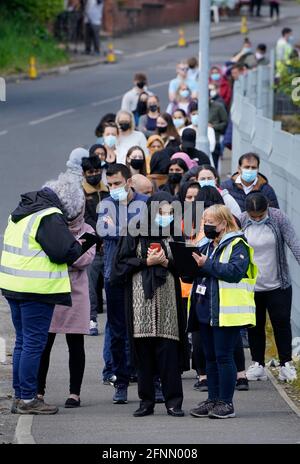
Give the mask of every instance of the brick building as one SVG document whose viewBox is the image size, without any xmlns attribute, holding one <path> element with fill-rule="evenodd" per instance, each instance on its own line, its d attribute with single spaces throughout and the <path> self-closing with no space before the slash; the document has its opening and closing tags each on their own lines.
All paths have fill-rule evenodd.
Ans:
<svg viewBox="0 0 300 464">
<path fill-rule="evenodd" d="M 126 32 L 148 29 L 149 28 L 160 28 L 174 25 L 178 25 L 189 21 L 198 20 L 199 14 L 199 0 L 105 0 L 103 24 L 103 28 L 109 35 L 116 36 Z"/>
</svg>

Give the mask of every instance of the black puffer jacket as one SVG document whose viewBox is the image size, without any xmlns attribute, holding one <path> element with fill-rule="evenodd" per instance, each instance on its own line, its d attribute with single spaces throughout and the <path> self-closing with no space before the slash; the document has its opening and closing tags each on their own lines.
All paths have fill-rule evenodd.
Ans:
<svg viewBox="0 0 300 464">
<path fill-rule="evenodd" d="M 74 262 L 81 256 L 82 252 L 81 245 L 76 240 L 69 230 L 66 218 L 64 214 L 55 213 L 42 219 L 37 232 L 36 239 L 44 251 L 52 262 L 59 264 L 65 263 L 70 266 Z M 12 221 L 16 223 L 27 216 L 51 207 L 55 207 L 64 212 L 60 201 L 56 194 L 48 188 L 35 192 L 31 192 L 21 195 L 21 200 L 18 206 L 11 214 Z M 31 300 L 45 303 L 72 306 L 71 293 L 55 294 L 37 294 L 14 292 L 2 289 L 2 293 L 5 297 L 20 300 Z"/>
</svg>

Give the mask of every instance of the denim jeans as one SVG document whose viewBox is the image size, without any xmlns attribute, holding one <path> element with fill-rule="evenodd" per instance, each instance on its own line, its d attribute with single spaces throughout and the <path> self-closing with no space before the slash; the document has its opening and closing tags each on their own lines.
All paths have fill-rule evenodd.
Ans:
<svg viewBox="0 0 300 464">
<path fill-rule="evenodd" d="M 240 327 L 213 327 L 207 324 L 200 324 L 200 331 L 203 347 L 205 353 L 209 398 L 211 400 L 221 400 L 231 404 L 235 388 L 237 372 L 236 366 L 234 360 L 234 351 L 240 336 Z"/>
<path fill-rule="evenodd" d="M 37 393 L 37 380 L 41 356 L 47 343 L 49 329 L 54 309 L 54 305 L 32 301 L 22 300 L 7 299 L 11 309 L 11 313 L 16 335 L 16 339 L 13 357 L 13 387 L 15 391 L 15 397 L 23 399 L 31 399 L 35 397 Z"/>
<path fill-rule="evenodd" d="M 109 327 L 110 337 L 110 350 L 113 368 L 113 374 L 115 374 L 117 378 L 116 383 L 128 385 L 130 373 L 128 366 L 126 349 L 127 341 L 127 333 L 125 315 L 125 296 L 123 287 L 116 286 L 112 286 L 106 278 L 105 283 L 105 287 L 107 302 L 107 319 Z"/>
</svg>

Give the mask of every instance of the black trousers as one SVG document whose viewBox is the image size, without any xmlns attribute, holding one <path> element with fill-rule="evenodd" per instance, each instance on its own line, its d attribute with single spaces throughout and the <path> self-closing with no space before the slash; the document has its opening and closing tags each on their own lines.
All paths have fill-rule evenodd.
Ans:
<svg viewBox="0 0 300 464">
<path fill-rule="evenodd" d="M 101 26 L 88 23 L 85 26 L 85 47 L 86 53 L 90 53 L 92 44 L 93 44 L 94 50 L 96 53 L 100 53 L 100 39 L 99 35 L 100 31 L 100 27 Z"/>
<path fill-rule="evenodd" d="M 256 316 L 256 326 L 252 328 L 248 329 L 248 337 L 252 360 L 264 366 L 266 339 L 265 327 L 266 321 L 266 311 L 268 310 L 269 317 L 273 328 L 276 345 L 278 352 L 280 364 L 283 365 L 292 359 L 292 341 L 291 322 L 292 286 L 284 290 L 278 289 L 272 291 L 260 292 L 255 292 Z"/>
<path fill-rule="evenodd" d="M 254 7 L 256 7 L 256 16 L 260 16 L 260 11 L 262 4 L 262 0 L 251 0 L 250 7 L 250 13 L 253 14 L 254 12 Z"/>
<path fill-rule="evenodd" d="M 276 12 L 277 19 L 279 17 L 280 13 L 279 7 L 279 3 L 271 1 L 270 4 L 270 17 L 273 18 L 274 11 L 275 12 Z"/>
<path fill-rule="evenodd" d="M 164 395 L 166 408 L 181 408 L 183 400 L 183 393 L 182 384 L 179 361 L 179 342 L 169 339 L 149 337 L 150 338 L 136 338 L 134 342 L 137 358 L 138 392 L 141 402 L 141 406 L 150 407 L 154 407 L 155 403 L 155 392 L 153 378 L 158 374 L 161 380 L 163 395 Z"/>
<path fill-rule="evenodd" d="M 201 340 L 201 336 L 199 331 L 192 333 L 193 354 L 192 355 L 192 368 L 196 371 L 198 375 L 206 375 L 206 361 L 202 343 Z M 240 335 L 234 350 L 234 359 L 237 370 L 237 372 L 241 372 L 245 370 L 245 358 L 242 339 L 241 335 Z"/>
<path fill-rule="evenodd" d="M 80 395 L 81 386 L 85 367 L 84 335 L 80 334 L 66 334 L 66 339 L 69 350 L 69 361 L 70 383 L 70 388 L 69 390 L 70 394 Z M 49 367 L 51 351 L 55 340 L 56 334 L 54 333 L 49 333 L 47 344 L 42 355 L 40 365 L 38 376 L 38 394 L 45 395 L 46 380 Z"/>
</svg>

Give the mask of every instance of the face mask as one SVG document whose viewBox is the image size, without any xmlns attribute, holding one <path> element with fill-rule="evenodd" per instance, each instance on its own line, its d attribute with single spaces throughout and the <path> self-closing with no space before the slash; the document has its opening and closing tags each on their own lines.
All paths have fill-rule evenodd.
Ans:
<svg viewBox="0 0 300 464">
<path fill-rule="evenodd" d="M 211 79 L 214 81 L 218 81 L 221 77 L 220 73 L 212 73 L 211 75 Z"/>
<path fill-rule="evenodd" d="M 189 90 L 181 90 L 179 93 L 182 98 L 188 98 L 190 94 Z"/>
<path fill-rule="evenodd" d="M 143 88 L 145 85 L 146 84 L 145 81 L 140 81 L 136 83 L 137 87 L 141 89 L 143 89 Z"/>
<path fill-rule="evenodd" d="M 249 218 L 252 224 L 255 225 L 261 225 L 265 224 L 269 217 L 268 214 L 265 217 L 259 221 L 256 221 L 250 217 L 251 218 Z"/>
<path fill-rule="evenodd" d="M 111 190 L 110 192 L 110 196 L 111 196 L 113 200 L 118 201 L 123 201 L 127 199 L 128 193 L 125 188 L 125 186 L 123 186 L 116 189 Z"/>
<path fill-rule="evenodd" d="M 144 164 L 144 160 L 142 159 L 131 159 L 130 162 L 131 167 L 136 170 L 138 170 L 142 169 L 142 168 Z"/>
<path fill-rule="evenodd" d="M 183 118 L 179 118 L 177 119 L 173 119 L 174 126 L 178 129 L 179 128 L 183 126 L 184 124 L 184 120 Z"/>
<path fill-rule="evenodd" d="M 216 187 L 215 182 L 215 180 L 211 179 L 208 179 L 204 180 L 200 180 L 199 183 L 201 188 L 207 186 L 209 186 Z"/>
<path fill-rule="evenodd" d="M 182 178 L 182 174 L 180 173 L 170 173 L 168 176 L 170 184 L 171 183 L 177 184 L 180 183 L 180 182 Z"/>
<path fill-rule="evenodd" d="M 168 126 L 157 126 L 157 130 L 159 134 L 161 134 L 167 132 L 167 130 Z"/>
<path fill-rule="evenodd" d="M 215 98 L 217 95 L 217 91 L 215 90 L 210 90 L 210 96 L 211 98 Z"/>
<path fill-rule="evenodd" d="M 192 125 L 197 126 L 198 126 L 198 122 L 199 116 L 198 114 L 193 114 L 195 115 L 191 115 L 191 119 Z"/>
<path fill-rule="evenodd" d="M 245 53 L 243 54 L 251 53 L 252 52 L 252 48 L 248 47 L 246 47 L 247 48 L 244 48 L 243 52 Z"/>
<path fill-rule="evenodd" d="M 291 44 L 295 43 L 294 42 L 294 38 L 295 37 L 291 36 L 288 38 L 288 42 Z"/>
<path fill-rule="evenodd" d="M 264 56 L 264 55 L 258 52 L 257 51 L 255 55 L 257 60 L 259 60 L 263 58 Z"/>
<path fill-rule="evenodd" d="M 113 135 L 107 135 L 109 136 L 104 136 L 104 144 L 111 148 L 115 146 L 117 141 L 117 137 Z"/>
<path fill-rule="evenodd" d="M 105 161 L 101 161 L 101 168 L 103 169 L 107 169 L 108 167 L 108 163 Z"/>
<path fill-rule="evenodd" d="M 158 105 L 151 105 L 150 104 L 149 109 L 151 112 L 156 112 L 158 109 Z"/>
<path fill-rule="evenodd" d="M 212 225 L 208 225 L 204 224 L 204 233 L 207 238 L 213 240 L 219 236 L 220 232 L 217 232 L 216 230 L 216 226 Z"/>
<path fill-rule="evenodd" d="M 163 228 L 167 227 L 168 226 L 173 222 L 174 218 L 174 216 L 172 215 L 165 215 L 163 216 L 159 214 L 157 214 L 155 218 L 155 223 L 159 226 Z"/>
<path fill-rule="evenodd" d="M 242 169 L 242 174 L 241 176 L 244 181 L 248 183 L 250 183 L 254 182 L 257 177 L 258 171 L 259 170 L 246 169 Z"/>
<path fill-rule="evenodd" d="M 87 176 L 86 175 L 86 179 L 87 183 L 93 186 L 95 186 L 99 184 L 101 180 L 102 176 L 102 174 L 97 174 L 99 175 Z"/>
<path fill-rule="evenodd" d="M 119 126 L 122 131 L 126 131 L 131 128 L 131 123 L 127 122 L 121 122 L 120 121 Z"/>
</svg>

